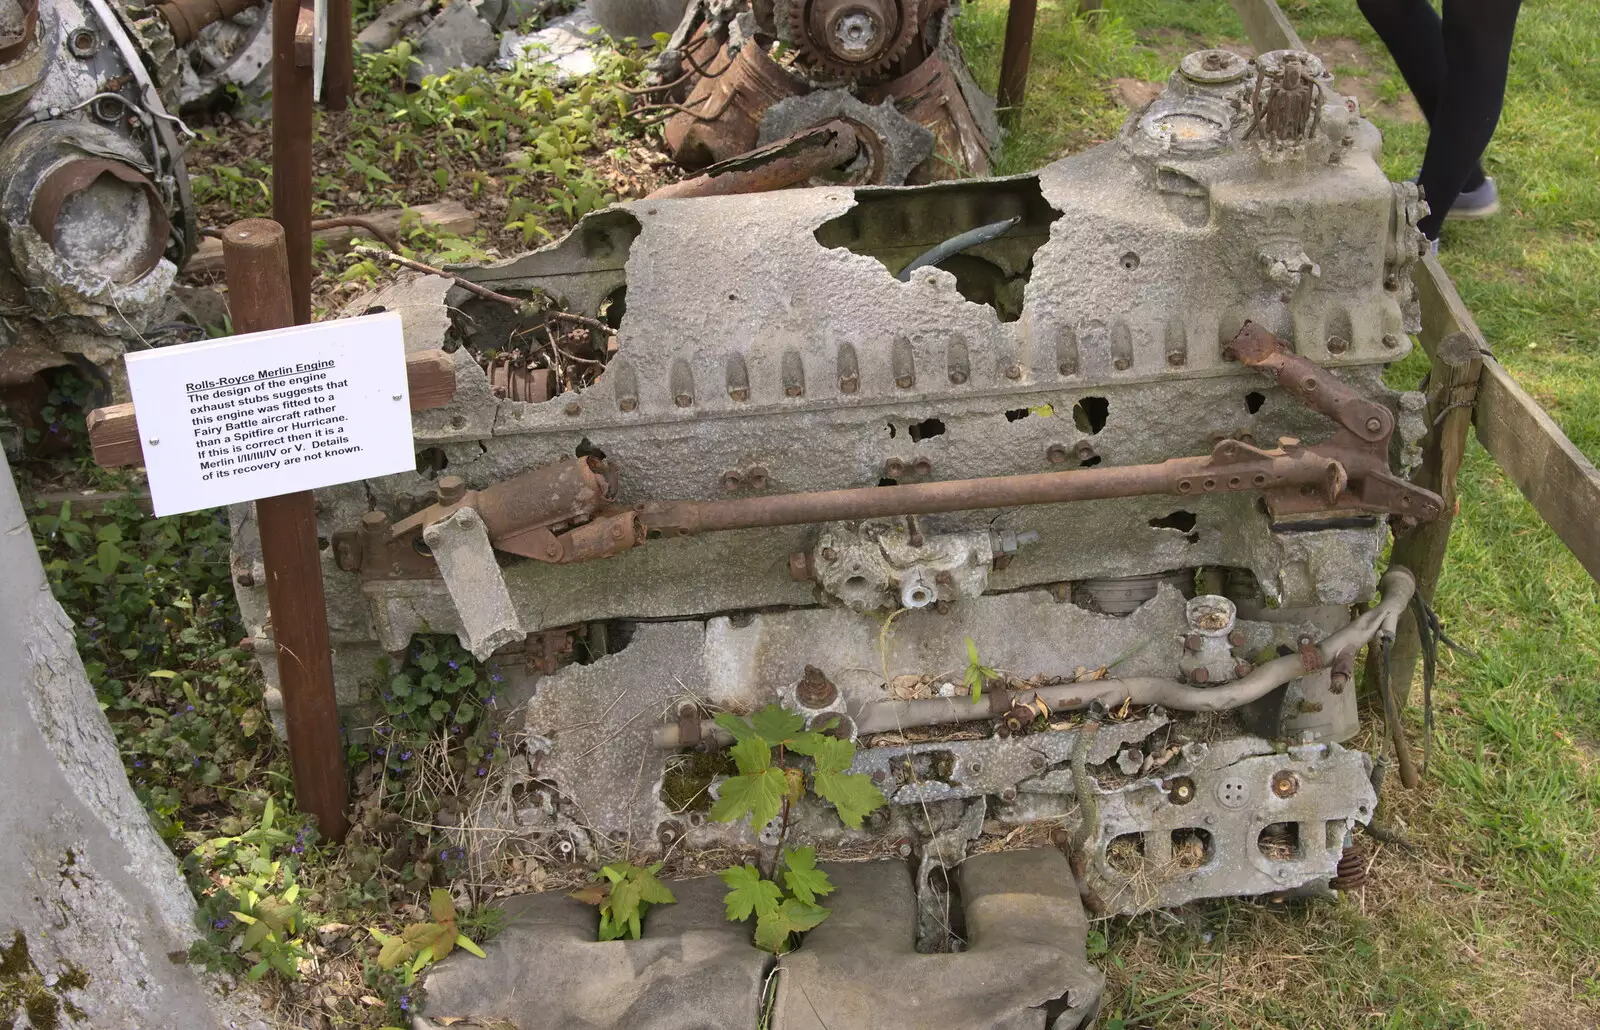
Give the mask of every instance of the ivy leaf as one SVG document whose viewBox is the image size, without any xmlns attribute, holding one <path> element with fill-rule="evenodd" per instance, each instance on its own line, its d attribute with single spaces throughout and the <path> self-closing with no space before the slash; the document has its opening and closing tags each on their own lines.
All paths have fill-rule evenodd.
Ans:
<svg viewBox="0 0 1600 1030">
<path fill-rule="evenodd" d="M 718 875 L 731 889 L 724 899 L 727 918 L 731 921 L 742 921 L 754 914 L 763 917 L 779 912 L 782 892 L 777 884 L 762 878 L 754 865 L 748 863 L 721 871 Z"/>
<path fill-rule="evenodd" d="M 791 934 L 813 928 L 830 915 L 830 910 L 795 899 L 788 899 L 774 912 L 758 917 L 755 935 L 755 942 L 758 948 L 777 954 L 786 953 Z"/>
<path fill-rule="evenodd" d="M 755 774 L 732 777 L 724 781 L 720 788 L 720 796 L 709 812 L 711 819 L 722 822 L 735 822 L 748 813 L 751 817 L 752 825 L 758 831 L 780 813 L 782 800 L 790 785 L 783 769 L 766 769 Z M 757 741 L 765 748 L 765 741 Z"/>
<path fill-rule="evenodd" d="M 773 746 L 784 746 L 803 733 L 805 724 L 803 717 L 776 704 L 769 704 L 754 714 L 751 721 L 754 729 L 766 742 Z"/>
<path fill-rule="evenodd" d="M 728 750 L 740 773 L 746 775 L 752 775 L 769 769 L 771 765 L 771 749 L 765 740 L 757 736 L 750 736 L 739 741 Z"/>
<path fill-rule="evenodd" d="M 815 868 L 816 857 L 814 848 L 803 847 L 795 849 L 786 849 L 784 853 L 785 870 L 784 879 L 790 893 L 805 903 L 815 905 L 817 896 L 830 894 L 835 889 L 825 872 Z"/>
</svg>

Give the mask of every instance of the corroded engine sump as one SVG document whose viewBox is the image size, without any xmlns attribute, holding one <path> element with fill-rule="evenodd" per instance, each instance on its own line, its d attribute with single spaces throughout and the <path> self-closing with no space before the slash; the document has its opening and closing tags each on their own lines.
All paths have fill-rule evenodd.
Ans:
<svg viewBox="0 0 1600 1030">
<path fill-rule="evenodd" d="M 1389 517 L 1430 519 L 1440 501 L 1403 480 L 1422 430 L 1420 397 L 1386 389 L 1381 370 L 1407 352 L 1416 314 L 1409 272 L 1419 247 L 1415 187 L 1388 183 L 1373 159 L 1379 138 L 1309 54 L 1270 53 L 1253 62 L 1210 50 L 1186 58 L 1164 95 L 1129 121 L 1118 140 L 1024 177 L 902 189 L 824 188 L 745 197 L 637 202 L 591 216 L 558 245 L 466 276 L 505 294 L 545 294 L 570 311 L 620 319 L 613 354 L 593 381 L 544 399 L 550 372 L 494 364 L 529 317 L 429 277 L 389 287 L 353 310 L 400 310 L 412 350 L 456 343 L 457 401 L 415 417 L 421 471 L 319 493 L 329 612 L 341 703 L 367 703 L 377 662 L 421 633 L 455 633 L 527 697 L 528 765 L 503 808 L 527 835 L 557 834 L 578 850 L 623 837 L 689 847 L 757 844 L 758 828 L 707 823 L 708 790 L 680 791 L 685 749 L 719 744 L 710 713 L 782 702 L 860 738 L 855 771 L 870 775 L 892 801 L 858 834 L 820 810 L 802 810 L 790 836 L 907 848 L 919 857 L 919 903 L 932 929 L 954 867 L 978 837 L 1029 823 L 1056 827 L 1090 896 L 1108 913 L 1326 884 L 1352 830 L 1376 805 L 1369 756 L 1340 746 L 1358 729 L 1351 666 L 1362 645 L 1391 629 L 1413 588 L 1405 570 L 1376 574 Z M 270 676 L 258 539 L 246 507 L 234 511 L 236 581 Z M 1003 678 L 977 702 L 960 691 L 969 642 Z M 986 239 L 897 277 L 925 251 L 982 226 Z"/>
</svg>

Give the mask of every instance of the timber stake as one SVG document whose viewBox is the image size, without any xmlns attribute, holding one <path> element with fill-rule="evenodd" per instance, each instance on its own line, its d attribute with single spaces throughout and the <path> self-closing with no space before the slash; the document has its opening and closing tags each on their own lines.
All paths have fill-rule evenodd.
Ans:
<svg viewBox="0 0 1600 1030">
<path fill-rule="evenodd" d="M 317 818 L 320 832 L 331 841 L 341 842 L 349 828 L 345 812 L 348 782 L 333 681 L 314 499 L 310 490 L 255 501 L 297 804 Z M 239 220 L 225 230 L 223 239 L 231 315 L 235 330 L 243 334 L 295 325 L 284 227 L 268 219 Z"/>
</svg>

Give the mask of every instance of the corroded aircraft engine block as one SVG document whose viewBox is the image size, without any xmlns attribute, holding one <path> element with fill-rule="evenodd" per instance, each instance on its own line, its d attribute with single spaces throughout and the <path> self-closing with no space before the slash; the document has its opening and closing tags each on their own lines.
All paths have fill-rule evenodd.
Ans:
<svg viewBox="0 0 1600 1030">
<path fill-rule="evenodd" d="M 938 906 L 941 875 L 979 835 L 1033 822 L 1054 826 L 1105 912 L 1327 885 L 1352 828 L 1373 816 L 1370 756 L 1344 746 L 1358 731 L 1352 665 L 1361 646 L 1391 631 L 1413 588 L 1408 572 L 1376 569 L 1390 520 L 1434 518 L 1440 500 L 1405 481 L 1422 431 L 1422 398 L 1385 387 L 1383 368 L 1408 354 L 1417 313 L 1409 271 L 1419 252 L 1416 188 L 1388 182 L 1374 160 L 1380 138 L 1310 54 L 1204 52 L 1187 57 L 1162 96 L 1127 122 L 1118 139 L 1027 176 L 898 189 L 821 188 L 725 198 L 633 202 L 590 216 L 557 245 L 465 276 L 495 290 L 618 321 L 612 357 L 592 383 L 548 398 L 490 360 L 529 315 L 429 277 L 389 286 L 352 309 L 401 311 L 409 349 L 455 348 L 457 399 L 414 420 L 420 471 L 319 492 L 328 603 L 341 703 L 370 704 L 382 660 L 424 633 L 454 634 L 509 679 L 532 741 L 522 778 L 551 803 L 506 807 L 529 833 L 698 845 L 755 843 L 760 829 L 707 822 L 706 801 L 662 790 L 685 749 L 723 743 L 709 716 L 779 701 L 859 738 L 856 771 L 871 775 L 891 802 L 857 833 L 819 809 L 802 811 L 791 836 L 908 845 L 920 855 L 924 905 Z M 250 508 L 234 511 L 236 580 L 270 676 L 266 599 Z M 964 693 L 969 642 L 998 678 L 979 700 Z"/>
</svg>

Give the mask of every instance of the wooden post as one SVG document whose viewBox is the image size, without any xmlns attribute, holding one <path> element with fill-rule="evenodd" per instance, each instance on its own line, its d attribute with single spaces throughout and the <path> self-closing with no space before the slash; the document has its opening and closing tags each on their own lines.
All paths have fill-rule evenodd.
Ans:
<svg viewBox="0 0 1600 1030">
<path fill-rule="evenodd" d="M 1004 110 L 1004 117 L 1008 125 L 1015 125 L 1025 98 L 1037 9 L 1037 0 L 1010 0 L 1007 19 L 998 93 L 998 103 Z"/>
<path fill-rule="evenodd" d="M 273 215 L 284 233 L 294 324 L 311 322 L 312 187 L 313 65 L 314 10 L 294 0 L 274 0 L 272 7 L 272 67 Z"/>
<path fill-rule="evenodd" d="M 322 88 L 323 105 L 328 111 L 346 111 L 354 88 L 352 11 L 350 0 L 327 0 L 327 36 Z"/>
<path fill-rule="evenodd" d="M 333 680 L 314 497 L 309 490 L 255 501 L 297 804 L 317 818 L 321 834 L 334 842 L 342 841 L 347 831 L 348 781 Z M 243 334 L 295 325 L 284 229 L 271 220 L 253 219 L 233 223 L 223 232 L 230 312 L 235 330 Z"/>
</svg>

